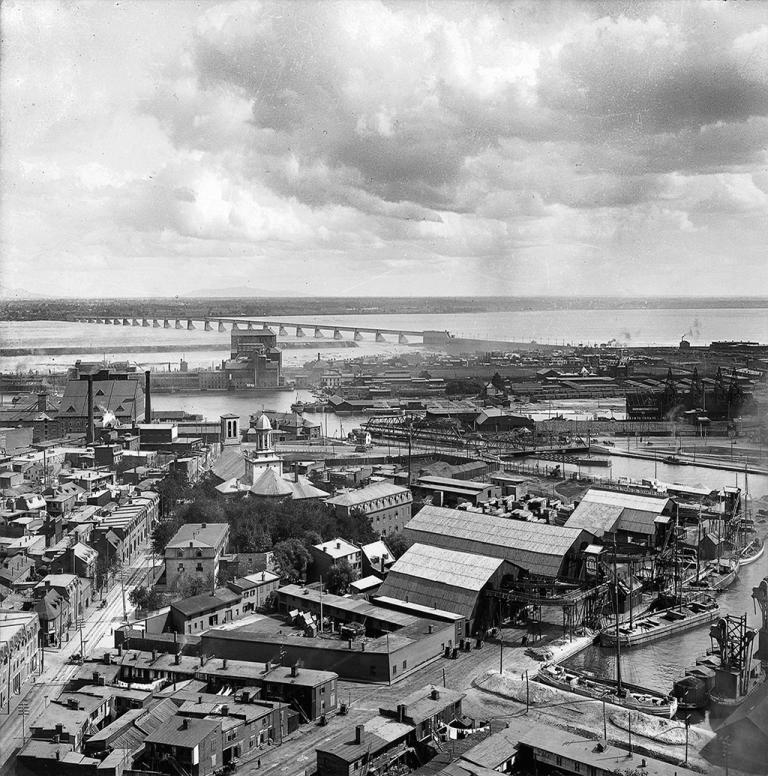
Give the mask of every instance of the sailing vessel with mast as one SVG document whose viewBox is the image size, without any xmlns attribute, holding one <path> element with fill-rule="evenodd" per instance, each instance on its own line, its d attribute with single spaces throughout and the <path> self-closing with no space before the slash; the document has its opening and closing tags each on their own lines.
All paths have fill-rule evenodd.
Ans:
<svg viewBox="0 0 768 776">
<path fill-rule="evenodd" d="M 616 662 L 616 680 L 599 677 L 591 672 L 567 668 L 555 663 L 548 663 L 542 666 L 535 678 L 539 682 L 563 690 L 633 710 L 657 716 L 672 718 L 678 709 L 678 700 L 671 696 L 637 685 L 628 683 L 623 681 L 621 669 L 621 644 L 618 636 L 620 624 L 618 598 L 618 577 L 616 565 L 616 548 L 614 543 L 613 564 L 614 609 L 616 638 L 614 643 Z"/>
</svg>

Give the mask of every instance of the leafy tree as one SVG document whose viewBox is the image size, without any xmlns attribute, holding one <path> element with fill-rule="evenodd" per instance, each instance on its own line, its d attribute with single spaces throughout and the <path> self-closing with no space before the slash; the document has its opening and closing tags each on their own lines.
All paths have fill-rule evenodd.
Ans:
<svg viewBox="0 0 768 776">
<path fill-rule="evenodd" d="M 504 380 L 497 371 L 493 376 L 491 380 L 492 385 L 500 392 L 505 392 L 505 387 Z"/>
<path fill-rule="evenodd" d="M 161 608 L 164 603 L 164 597 L 153 588 L 144 586 L 140 586 L 133 589 L 129 595 L 129 600 L 136 608 L 149 611 Z"/>
<path fill-rule="evenodd" d="M 403 555 L 410 547 L 414 543 L 403 532 L 396 532 L 388 536 L 385 543 L 390 550 L 394 558 L 396 559 Z"/>
<path fill-rule="evenodd" d="M 180 471 L 170 471 L 164 478 L 157 483 L 155 490 L 160 495 L 161 510 L 161 514 L 165 516 L 171 513 L 178 502 L 187 494 L 189 487 L 188 478 Z"/>
<path fill-rule="evenodd" d="M 175 517 L 158 522 L 152 533 L 152 542 L 153 552 L 161 558 L 164 554 L 166 546 L 181 526 L 183 522 Z"/>
<path fill-rule="evenodd" d="M 199 575 L 195 575 L 180 579 L 177 585 L 176 591 L 181 598 L 187 598 L 206 593 L 211 593 L 215 587 L 215 581 L 212 574 L 209 574 L 205 577 Z"/>
<path fill-rule="evenodd" d="M 337 595 L 344 595 L 349 592 L 350 585 L 358 576 L 346 559 L 343 559 L 333 565 L 329 570 L 325 580 L 326 584 L 326 588 L 329 593 Z"/>
<path fill-rule="evenodd" d="M 283 579 L 290 582 L 298 582 L 305 579 L 307 569 L 311 562 L 311 555 L 300 539 L 291 538 L 277 543 L 272 548 L 275 563 L 280 574 Z"/>
</svg>

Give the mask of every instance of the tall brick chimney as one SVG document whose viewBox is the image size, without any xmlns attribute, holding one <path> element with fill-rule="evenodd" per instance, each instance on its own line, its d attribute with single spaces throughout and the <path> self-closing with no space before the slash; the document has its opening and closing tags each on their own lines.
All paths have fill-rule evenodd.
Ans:
<svg viewBox="0 0 768 776">
<path fill-rule="evenodd" d="M 93 375 L 87 375 L 87 418 L 86 441 L 87 445 L 92 445 L 94 442 L 94 412 L 93 389 Z"/>
<path fill-rule="evenodd" d="M 151 395 L 150 374 L 150 370 L 145 370 L 145 385 L 144 389 L 145 397 L 144 420 L 145 423 L 151 423 L 152 418 L 151 413 Z"/>
</svg>

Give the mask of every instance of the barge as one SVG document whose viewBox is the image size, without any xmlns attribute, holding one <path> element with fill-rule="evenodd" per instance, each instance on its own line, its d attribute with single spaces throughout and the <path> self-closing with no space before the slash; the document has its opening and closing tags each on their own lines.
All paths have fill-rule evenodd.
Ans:
<svg viewBox="0 0 768 776">
<path fill-rule="evenodd" d="M 608 647 L 615 647 L 618 639 L 621 648 L 628 648 L 642 646 L 711 622 L 719 615 L 719 606 L 712 598 L 706 598 L 674 606 L 642 617 L 635 621 L 632 626 L 620 625 L 617 629 L 618 637 L 613 627 L 603 629 L 600 633 L 600 645 Z"/>
<path fill-rule="evenodd" d="M 678 700 L 672 696 L 666 695 L 644 687 L 623 682 L 621 692 L 619 692 L 617 681 L 599 677 L 591 672 L 565 668 L 559 664 L 548 663 L 541 667 L 535 678 L 538 682 L 562 690 L 609 703 L 631 710 L 668 718 L 673 717 L 678 707 Z"/>
</svg>

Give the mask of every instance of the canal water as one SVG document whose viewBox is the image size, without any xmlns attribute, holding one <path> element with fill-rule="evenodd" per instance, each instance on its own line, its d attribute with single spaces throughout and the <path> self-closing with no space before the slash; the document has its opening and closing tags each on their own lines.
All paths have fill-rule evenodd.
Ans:
<svg viewBox="0 0 768 776">
<path fill-rule="evenodd" d="M 671 692 L 673 681 L 682 676 L 686 668 L 694 664 L 696 658 L 712 647 L 708 624 L 652 644 L 623 651 L 621 657 L 623 678 L 627 681 L 665 692 Z M 752 591 L 768 573 L 768 552 L 755 563 L 741 568 L 736 581 L 718 597 L 721 614 L 746 615 L 749 627 L 760 628 L 761 618 L 751 597 Z M 668 483 L 677 483 L 715 488 L 725 484 L 737 484 L 744 489 L 744 474 L 689 466 L 680 467 L 657 464 L 658 479 Z M 604 676 L 615 677 L 616 663 L 614 651 L 594 645 L 566 661 L 566 665 L 591 671 Z M 627 476 L 636 479 L 654 477 L 654 462 L 635 459 L 613 457 L 612 477 Z M 755 499 L 768 495 L 768 476 L 748 475 L 749 494 Z M 768 538 L 768 524 L 757 523 L 757 530 L 763 538 Z"/>
</svg>

